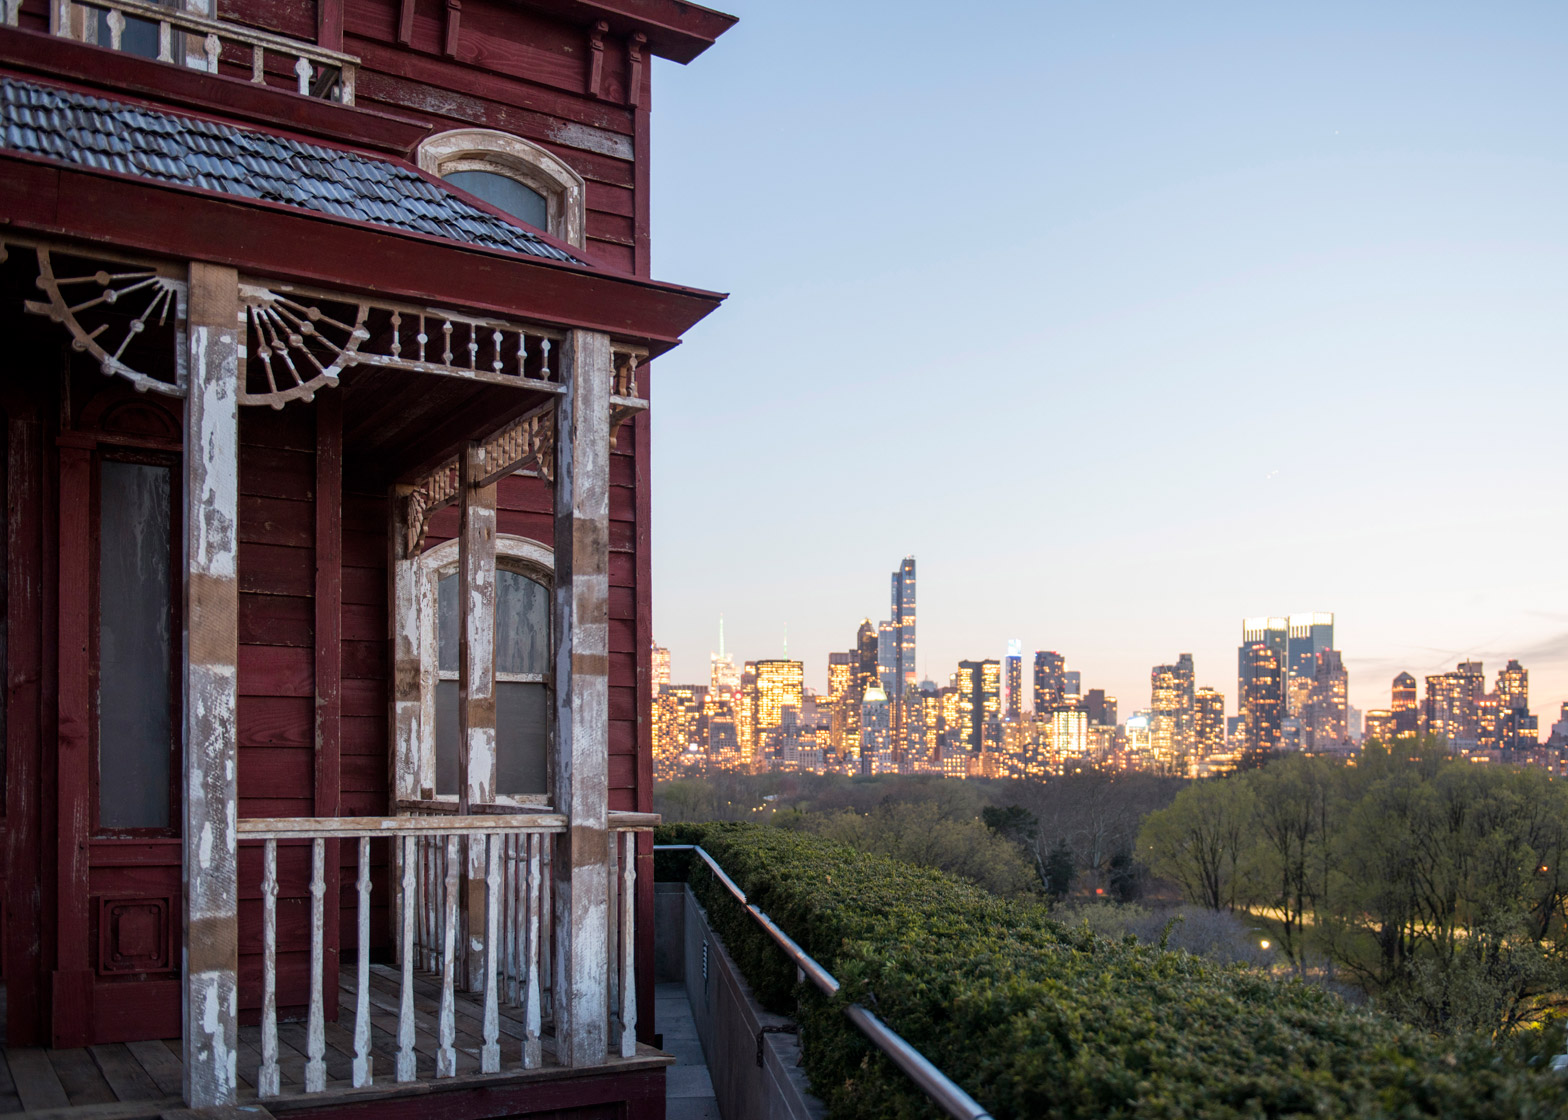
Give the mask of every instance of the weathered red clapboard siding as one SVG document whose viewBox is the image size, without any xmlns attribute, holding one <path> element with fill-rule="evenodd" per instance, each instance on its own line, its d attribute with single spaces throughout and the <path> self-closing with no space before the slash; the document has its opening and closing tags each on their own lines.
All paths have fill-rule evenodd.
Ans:
<svg viewBox="0 0 1568 1120">
<path fill-rule="evenodd" d="M 389 695 L 387 592 L 387 509 L 385 496 L 350 492 L 343 496 L 342 721 L 341 740 L 342 810 L 345 815 L 384 815 L 393 811 L 388 800 L 388 742 L 387 711 Z M 357 872 L 357 854 L 345 844 L 343 889 L 345 900 Z M 378 868 L 384 865 L 386 854 L 373 845 L 373 859 Z M 352 936 L 345 910 L 344 937 Z"/>
<path fill-rule="evenodd" d="M 315 707 L 316 675 L 316 441 L 314 408 L 297 404 L 281 411 L 246 409 L 241 411 L 238 702 L 238 810 L 241 817 L 309 816 L 314 814 L 316 751 Z M 309 847 L 292 844 L 279 847 L 278 962 L 280 1005 L 295 1006 L 306 1002 L 309 949 Z M 261 995 L 261 845 L 246 844 L 239 851 L 241 1012 L 249 1019 L 256 1015 Z"/>
</svg>

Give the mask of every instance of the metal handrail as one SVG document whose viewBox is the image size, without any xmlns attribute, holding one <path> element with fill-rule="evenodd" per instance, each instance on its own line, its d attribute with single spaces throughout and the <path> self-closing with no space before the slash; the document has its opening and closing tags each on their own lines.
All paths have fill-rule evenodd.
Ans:
<svg viewBox="0 0 1568 1120">
<path fill-rule="evenodd" d="M 847 1017 L 935 1103 L 956 1120 L 992 1120 L 990 1114 L 966 1092 L 872 1012 L 859 1004 L 851 1004 L 845 1011 Z M 654 845 L 654 851 L 694 851 L 715 875 L 773 939 L 804 975 L 824 994 L 831 996 L 840 990 L 839 982 L 757 907 L 701 846 L 689 845 Z"/>
</svg>

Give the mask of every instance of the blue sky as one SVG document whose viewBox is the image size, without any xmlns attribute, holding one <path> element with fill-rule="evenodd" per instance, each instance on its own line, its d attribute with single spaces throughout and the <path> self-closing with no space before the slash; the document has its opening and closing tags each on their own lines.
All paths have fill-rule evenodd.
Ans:
<svg viewBox="0 0 1568 1120">
<path fill-rule="evenodd" d="M 1568 697 L 1564 428 L 1568 388 L 1568 4 L 854 3 L 732 3 L 742 21 L 690 67 L 658 63 L 654 97 L 654 273 L 734 294 L 654 370 L 654 627 L 681 680 L 704 680 L 720 612 L 739 658 L 780 656 L 784 639 L 822 689 L 828 650 L 848 648 L 859 620 L 887 615 L 888 574 L 905 553 L 918 557 L 921 670 L 943 682 L 960 658 L 1001 656 L 1009 639 L 1062 651 L 1090 686 L 1114 691 L 1124 714 L 1148 704 L 1148 668 L 1186 651 L 1234 712 L 1236 649 L 1242 616 L 1334 610 L 1357 707 L 1384 707 L 1395 671 L 1438 672 L 1463 656 L 1524 659 L 1543 724 Z"/>
</svg>

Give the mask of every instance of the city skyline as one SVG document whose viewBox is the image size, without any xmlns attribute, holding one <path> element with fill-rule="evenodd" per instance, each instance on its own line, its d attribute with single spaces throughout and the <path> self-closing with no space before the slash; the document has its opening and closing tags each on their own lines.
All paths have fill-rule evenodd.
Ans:
<svg viewBox="0 0 1568 1120">
<path fill-rule="evenodd" d="M 1420 5 L 1203 6 L 768 4 L 747 0 L 723 51 L 686 70 L 660 62 L 653 202 L 660 274 L 701 276 L 735 295 L 682 346 L 653 362 L 654 627 L 685 677 L 697 676 L 722 611 L 734 650 L 777 657 L 784 627 L 812 682 L 824 681 L 827 652 L 848 647 L 845 620 L 885 619 L 889 562 L 914 553 L 922 569 L 919 674 L 941 675 L 960 659 L 1004 656 L 1008 639 L 1063 652 L 1094 681 L 1124 698 L 1147 686 L 1148 668 L 1192 651 L 1199 679 L 1233 697 L 1237 619 L 1284 610 L 1334 610 L 1357 708 L 1379 706 L 1396 671 L 1423 677 L 1469 658 L 1527 663 L 1538 695 L 1568 698 L 1568 608 L 1562 608 L 1559 419 L 1567 411 L 1568 153 L 1540 141 L 1568 127 L 1568 6 L 1525 2 L 1500 8 Z M 952 174 L 931 174 L 920 156 L 940 135 Z M 958 183 L 979 180 L 986 206 L 958 206 Z M 1481 521 L 1528 530 L 1506 551 Z M 864 120 L 893 122 L 881 144 L 867 144 Z"/>
<path fill-rule="evenodd" d="M 1342 644 L 1331 636 L 1349 679 L 1348 706 L 1361 713 L 1390 708 L 1393 683 L 1400 673 L 1414 676 L 1419 699 L 1426 677 L 1452 672 L 1460 664 L 1471 660 L 1486 665 L 1488 674 L 1512 661 L 1522 662 L 1531 674 L 1531 711 L 1540 720 L 1543 736 L 1568 700 L 1568 692 L 1550 692 L 1550 674 L 1541 672 L 1528 654 L 1499 651 L 1491 656 L 1468 656 L 1461 650 L 1431 666 L 1401 664 L 1375 679 L 1367 679 L 1357 666 L 1393 666 L 1391 657 L 1357 656 L 1337 647 Z M 915 681 L 946 685 L 960 662 L 995 660 L 1004 666 L 1015 647 L 1023 653 L 1023 710 L 1035 711 L 1033 679 L 1036 653 L 1061 653 L 1067 672 L 1080 677 L 1085 693 L 1092 688 L 1116 699 L 1124 717 L 1152 707 L 1151 668 L 1169 667 L 1155 655 L 1134 680 L 1142 681 L 1121 687 L 1059 646 L 1038 646 L 1010 637 L 998 643 L 999 649 L 975 650 L 928 672 L 927 662 L 932 659 L 923 645 L 917 648 L 918 669 Z M 1166 663 L 1180 656 L 1191 658 L 1192 685 L 1196 689 L 1208 688 L 1223 695 L 1227 719 L 1239 716 L 1238 645 L 1248 623 L 1277 620 L 1282 622 L 1292 616 L 1249 616 L 1232 620 L 1227 669 L 1207 666 L 1185 646 L 1165 654 Z M 786 650 L 787 640 L 782 637 L 777 651 L 767 656 L 738 656 L 731 641 L 726 654 L 737 667 L 745 661 L 788 659 L 802 663 L 804 687 L 826 696 L 829 690 L 829 658 L 841 652 L 840 648 L 803 653 L 797 644 L 793 655 Z M 700 659 L 690 651 L 684 656 L 668 645 L 658 644 L 659 657 L 669 668 L 671 684 L 705 684 L 710 678 L 714 651 L 702 654 Z M 1331 635 L 1339 620 L 1334 611 L 1297 614 L 1298 618 L 1328 614 Z M 869 621 L 874 630 L 879 623 L 868 615 L 856 620 L 853 630 Z M 728 616 L 721 616 L 714 624 L 721 640 Z M 1281 658 L 1281 672 L 1288 675 L 1289 667 Z M 933 625 L 927 610 L 926 635 Z M 852 633 L 843 650 L 854 645 Z"/>
</svg>

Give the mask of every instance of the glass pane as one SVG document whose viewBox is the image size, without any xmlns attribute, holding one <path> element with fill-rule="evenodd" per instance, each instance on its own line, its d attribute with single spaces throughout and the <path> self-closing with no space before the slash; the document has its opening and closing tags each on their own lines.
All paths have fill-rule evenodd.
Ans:
<svg viewBox="0 0 1568 1120">
<path fill-rule="evenodd" d="M 549 673 L 549 645 L 550 591 L 543 585 L 516 572 L 500 569 L 497 576 L 496 667 L 499 673 L 523 673 L 545 675 Z"/>
<path fill-rule="evenodd" d="M 459 668 L 459 645 L 460 623 L 458 605 L 458 576 L 454 573 L 439 579 L 437 590 L 437 625 L 438 667 L 441 672 L 457 672 Z"/>
<path fill-rule="evenodd" d="M 150 20 L 131 16 L 126 18 L 121 40 L 121 49 L 125 52 L 156 60 L 159 55 L 160 32 L 158 24 Z M 171 43 L 171 51 L 179 49 Z"/>
<path fill-rule="evenodd" d="M 548 793 L 546 763 L 548 736 L 548 688 L 542 684 L 503 682 L 497 686 L 497 710 L 498 792 L 509 795 Z"/>
<path fill-rule="evenodd" d="M 172 613 L 170 523 L 171 480 L 169 467 L 104 460 L 100 471 L 99 642 L 99 736 L 100 826 L 107 828 L 167 828 L 170 823 L 170 771 L 172 752 Z"/>
<path fill-rule="evenodd" d="M 439 681 L 435 691 L 435 771 L 436 793 L 440 795 L 456 795 L 458 791 L 458 713 L 459 687 L 457 681 Z"/>
<path fill-rule="evenodd" d="M 475 170 L 453 172 L 445 176 L 446 181 L 538 229 L 548 231 L 548 206 L 545 196 L 516 180 L 496 173 Z"/>
</svg>

